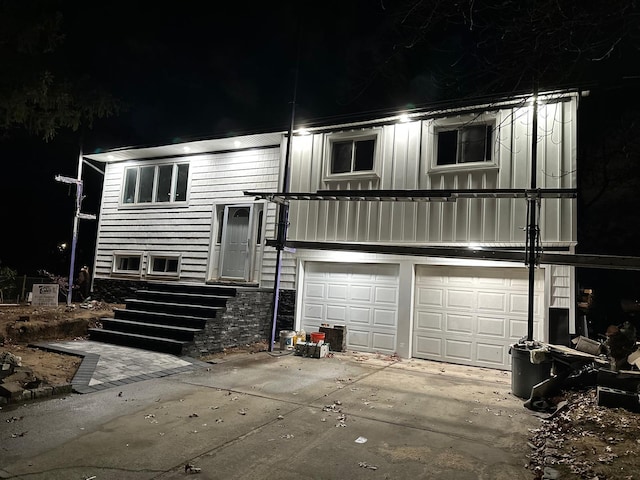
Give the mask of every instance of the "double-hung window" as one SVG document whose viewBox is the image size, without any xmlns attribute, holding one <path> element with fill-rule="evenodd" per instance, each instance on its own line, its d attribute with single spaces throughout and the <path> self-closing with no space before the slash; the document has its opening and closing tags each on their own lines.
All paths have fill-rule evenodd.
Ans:
<svg viewBox="0 0 640 480">
<path fill-rule="evenodd" d="M 494 129 L 492 123 L 475 124 L 465 125 L 453 128 L 442 128 L 437 131 L 437 141 L 436 166 L 442 166 L 471 163 L 490 162 L 493 160 L 493 141 Z"/>
<path fill-rule="evenodd" d="M 122 203 L 129 204 L 170 203 L 185 202 L 187 198 L 187 192 L 189 168 L 189 163 L 170 163 L 158 165 L 145 165 L 129 167 L 125 170 L 125 174 Z"/>
</svg>

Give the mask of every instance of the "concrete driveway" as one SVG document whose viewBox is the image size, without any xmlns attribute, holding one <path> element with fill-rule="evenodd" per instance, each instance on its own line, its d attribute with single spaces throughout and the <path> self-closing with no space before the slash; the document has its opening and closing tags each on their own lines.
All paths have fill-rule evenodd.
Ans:
<svg viewBox="0 0 640 480">
<path fill-rule="evenodd" d="M 278 357 L 265 353 L 229 357 L 209 367 L 87 394 L 55 399 L 0 411 L 0 478 L 85 480 L 124 479 L 178 479 L 192 474 L 201 479 L 502 479 L 534 478 L 531 471 L 525 470 L 528 430 L 540 424 L 510 392 L 510 372 L 506 372 L 416 360 L 400 361 L 368 354 L 336 354 L 333 358 L 315 359 L 287 355 Z M 187 463 L 195 467 L 185 472 Z"/>
</svg>

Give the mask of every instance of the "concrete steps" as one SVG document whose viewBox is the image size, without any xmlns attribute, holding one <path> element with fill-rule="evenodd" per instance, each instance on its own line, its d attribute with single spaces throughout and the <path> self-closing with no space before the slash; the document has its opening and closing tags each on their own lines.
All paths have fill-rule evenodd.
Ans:
<svg viewBox="0 0 640 480">
<path fill-rule="evenodd" d="M 219 321 L 220 315 L 226 308 L 227 300 L 237 294 L 234 287 L 179 284 L 165 284 L 155 283 L 135 292 L 135 298 L 125 299 L 125 309 L 114 309 L 114 318 L 101 318 L 103 328 L 89 329 L 89 338 L 93 340 L 178 355 L 182 355 L 194 343 L 196 335 L 201 334 L 209 322 Z"/>
<path fill-rule="evenodd" d="M 147 350 L 155 351 L 177 355 L 181 355 L 183 348 L 189 343 L 186 341 L 182 341 L 161 337 L 155 337 L 151 336 L 104 329 L 91 329 L 90 334 L 90 339 L 97 341 Z"/>
</svg>

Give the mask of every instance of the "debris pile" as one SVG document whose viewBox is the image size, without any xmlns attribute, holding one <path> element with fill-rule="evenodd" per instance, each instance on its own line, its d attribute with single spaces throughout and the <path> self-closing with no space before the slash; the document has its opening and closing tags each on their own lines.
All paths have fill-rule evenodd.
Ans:
<svg viewBox="0 0 640 480">
<path fill-rule="evenodd" d="M 529 445 L 532 449 L 528 466 L 534 473 L 536 479 L 550 478 L 613 479 L 627 480 L 637 478 L 640 453 L 640 414 L 617 408 L 598 407 L 596 389 L 566 393 L 567 405 L 553 417 L 542 421 L 541 427 L 530 431 Z"/>
<path fill-rule="evenodd" d="M 603 346 L 611 360 L 611 366 L 613 370 L 620 370 L 634 361 L 628 358 L 636 351 L 636 328 L 627 321 L 620 327 L 613 325 L 609 326 L 606 333 L 606 340 Z"/>
<path fill-rule="evenodd" d="M 559 404 L 557 398 L 563 391 L 575 389 L 586 389 L 595 386 L 597 405 L 615 408 L 620 407 L 640 414 L 640 349 L 636 339 L 636 329 L 626 321 L 621 327 L 611 325 L 607 330 L 605 340 L 601 342 L 580 336 L 573 339 L 574 348 L 558 345 L 540 343 L 538 348 L 529 350 L 532 364 L 546 363 L 552 365 L 550 377 L 535 384 L 531 389 L 529 399 L 525 404 L 526 408 L 553 414 Z M 524 395 L 517 395 L 523 397 L 530 393 L 523 390 Z"/>
</svg>

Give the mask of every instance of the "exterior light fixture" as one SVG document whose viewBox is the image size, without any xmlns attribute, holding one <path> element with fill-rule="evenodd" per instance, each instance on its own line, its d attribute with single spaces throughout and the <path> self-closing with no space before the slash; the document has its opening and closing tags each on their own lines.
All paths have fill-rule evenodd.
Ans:
<svg viewBox="0 0 640 480">
<path fill-rule="evenodd" d="M 410 120 L 410 119 L 409 115 L 405 113 L 406 114 L 401 114 L 399 117 L 399 121 L 403 123 L 409 122 Z"/>
<path fill-rule="evenodd" d="M 191 150 L 189 146 L 184 146 L 183 149 L 184 152 L 187 153 Z"/>
</svg>

